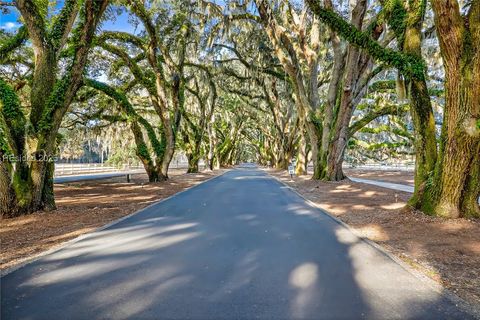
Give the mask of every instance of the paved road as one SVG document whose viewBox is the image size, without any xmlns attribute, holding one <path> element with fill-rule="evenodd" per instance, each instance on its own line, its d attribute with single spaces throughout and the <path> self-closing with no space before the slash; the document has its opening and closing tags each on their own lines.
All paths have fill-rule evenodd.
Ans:
<svg viewBox="0 0 480 320">
<path fill-rule="evenodd" d="M 303 199 L 261 171 L 247 168 L 234 170 L 168 200 L 154 205 L 135 215 L 7 275 L 2 280 L 1 319 L 238 319 L 242 318 L 285 319 L 307 318 L 316 319 L 471 319 L 443 295 L 430 288 L 379 251 L 359 239 L 324 213 L 309 206 Z"/>
</svg>

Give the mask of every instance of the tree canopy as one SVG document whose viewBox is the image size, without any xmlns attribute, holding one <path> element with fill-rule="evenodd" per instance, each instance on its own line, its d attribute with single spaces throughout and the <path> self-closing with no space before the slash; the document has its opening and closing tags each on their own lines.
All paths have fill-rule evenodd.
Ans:
<svg viewBox="0 0 480 320">
<path fill-rule="evenodd" d="M 14 14 L 18 28 L 0 31 L 0 214 L 13 216 L 54 208 L 53 175 L 55 157 L 79 157 L 87 140 L 90 152 L 100 158 L 136 161 L 143 166 L 151 182 L 166 180 L 174 154 L 184 154 L 188 161 L 188 172 L 199 172 L 201 160 L 209 170 L 248 161 L 284 169 L 294 160 L 299 175 L 312 173 L 312 178 L 333 181 L 345 179 L 343 165 L 376 162 L 415 162 L 415 191 L 408 205 L 426 213 L 450 218 L 480 216 L 478 201 L 480 193 L 480 0 L 465 1 L 461 7 L 456 0 L 428 0 L 337 1 L 333 0 L 277 1 L 266 0 L 217 2 L 204 0 L 198 1 L 103 0 L 31 1 L 1 2 L 2 10 Z"/>
</svg>

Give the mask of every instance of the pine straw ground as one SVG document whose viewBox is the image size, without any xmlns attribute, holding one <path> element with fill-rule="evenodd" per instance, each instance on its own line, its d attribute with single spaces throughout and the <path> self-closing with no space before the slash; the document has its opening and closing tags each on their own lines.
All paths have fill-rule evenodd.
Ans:
<svg viewBox="0 0 480 320">
<path fill-rule="evenodd" d="M 196 174 L 185 174 L 183 170 L 172 169 L 169 173 L 171 179 L 165 182 L 157 183 L 148 183 L 148 177 L 144 174 L 133 175 L 129 184 L 125 177 L 58 184 L 54 188 L 58 210 L 50 212 L 40 212 L 26 216 L 8 219 L 2 219 L 0 227 L 0 269 L 5 269 L 13 266 L 39 253 L 58 246 L 62 243 L 145 207 L 161 199 L 165 198 L 223 172 L 223 171 L 207 171 Z"/>
<path fill-rule="evenodd" d="M 433 217 L 403 209 L 410 194 L 365 184 L 348 181 L 336 182 L 324 182 L 311 180 L 310 176 L 296 177 L 292 180 L 285 171 L 266 170 L 272 175 L 282 180 L 318 206 L 349 225 L 360 235 L 377 243 L 416 269 L 422 272 L 474 305 L 480 305 L 480 220 L 457 219 L 449 220 Z M 348 170 L 347 175 L 358 177 L 407 184 L 413 182 L 412 174 L 407 172 L 397 172 Z"/>
</svg>

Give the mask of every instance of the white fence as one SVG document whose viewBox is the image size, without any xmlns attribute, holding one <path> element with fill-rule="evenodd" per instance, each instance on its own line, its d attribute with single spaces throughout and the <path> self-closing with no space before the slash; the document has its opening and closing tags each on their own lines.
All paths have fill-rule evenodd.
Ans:
<svg viewBox="0 0 480 320">
<path fill-rule="evenodd" d="M 98 163 L 55 163 L 55 176 L 77 175 L 84 174 L 118 172 L 123 172 L 137 170 L 143 170 L 143 166 L 140 166 L 125 164 L 119 167 L 115 167 L 110 165 Z M 380 163 L 356 164 L 344 163 L 344 168 L 353 168 L 369 170 L 385 170 L 414 171 L 414 164 L 408 163 Z M 188 167 L 188 163 L 182 159 L 172 159 L 172 161 L 169 168 L 176 169 L 185 169 Z M 204 161 L 200 159 L 199 164 L 200 168 L 204 166 Z M 313 164 L 309 163 L 309 170 L 313 170 Z"/>
<path fill-rule="evenodd" d="M 135 166 L 131 166 L 125 165 L 120 168 L 112 166 L 106 164 L 96 163 L 55 163 L 55 176 L 75 175 L 80 174 L 92 173 L 115 172 L 125 171 L 139 169 L 142 167 Z"/>
<path fill-rule="evenodd" d="M 119 167 L 115 167 L 110 165 L 98 163 L 55 163 L 55 176 L 78 175 L 83 174 L 102 173 L 119 172 L 123 172 L 137 170 L 142 170 L 144 166 L 137 166 L 125 164 Z M 170 164 L 170 168 L 175 169 L 183 169 L 188 167 L 188 163 L 174 159 Z M 200 161 L 200 165 L 202 165 L 204 161 Z"/>
<path fill-rule="evenodd" d="M 369 163 L 361 164 L 343 163 L 343 168 L 354 169 L 374 170 L 397 171 L 409 171 L 413 172 L 415 168 L 414 163 Z M 313 171 L 313 164 L 311 161 L 308 166 L 309 173 Z"/>
<path fill-rule="evenodd" d="M 388 171 L 392 170 L 397 171 L 414 171 L 415 167 L 415 163 L 372 163 L 358 164 L 344 163 L 343 167 L 346 168 L 352 168 L 369 170 L 384 170 Z"/>
</svg>

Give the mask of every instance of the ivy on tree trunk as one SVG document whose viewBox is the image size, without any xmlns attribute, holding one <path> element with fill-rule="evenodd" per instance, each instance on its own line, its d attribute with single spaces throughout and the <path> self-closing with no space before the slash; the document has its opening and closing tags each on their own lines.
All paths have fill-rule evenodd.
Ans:
<svg viewBox="0 0 480 320">
<path fill-rule="evenodd" d="M 59 13 L 49 24 L 45 20 L 50 18 L 37 1 L 17 0 L 15 4 L 22 17 L 24 24 L 15 36 L 4 43 L 0 43 L 0 56 L 2 60 L 8 53 L 24 43 L 27 38 L 31 41 L 35 56 L 29 101 L 31 115 L 27 118 L 16 94 L 9 84 L 0 79 L 0 128 L 2 134 L 0 138 L 0 155 L 1 159 L 0 182 L 3 186 L 0 190 L 0 214 L 7 216 L 14 216 L 31 213 L 39 210 L 55 208 L 53 189 L 54 156 L 56 152 L 57 134 L 62 120 L 80 85 L 95 30 L 108 3 L 107 0 L 87 0 L 82 3 L 72 0 L 65 1 Z M 65 74 L 58 79 L 58 71 L 61 58 L 60 53 L 69 37 L 72 41 L 69 49 L 73 57 L 66 67 Z"/>
</svg>

